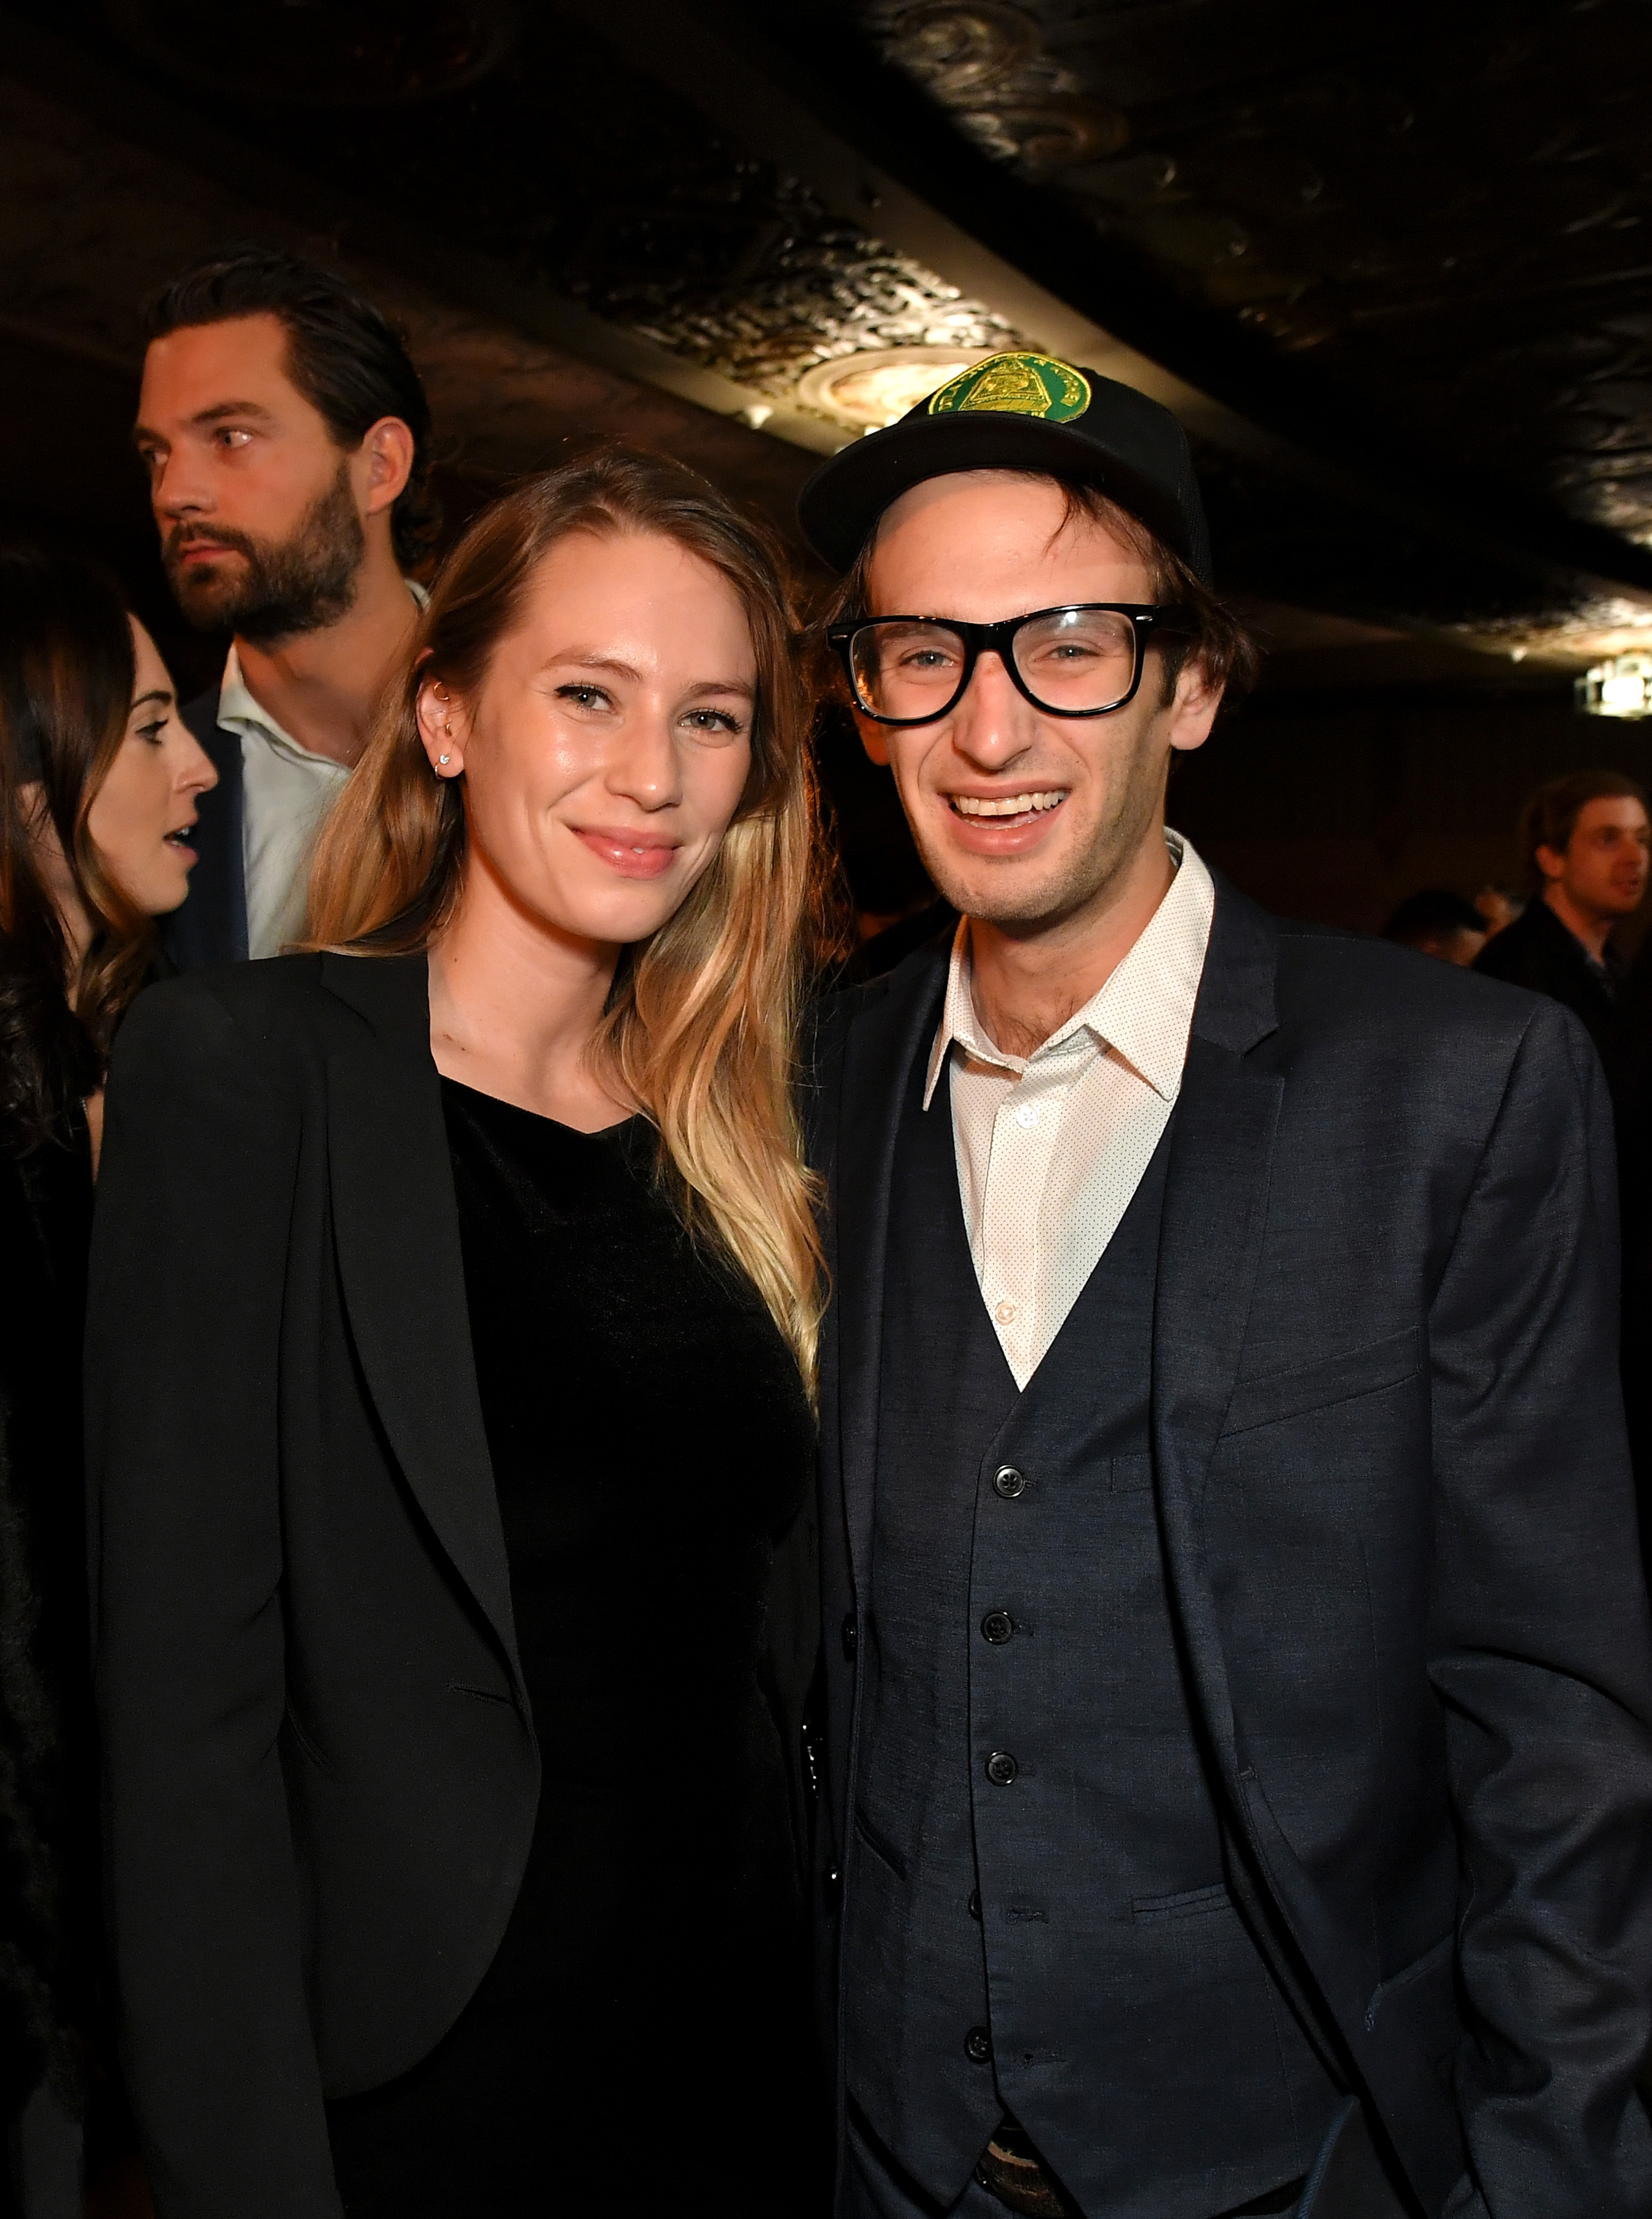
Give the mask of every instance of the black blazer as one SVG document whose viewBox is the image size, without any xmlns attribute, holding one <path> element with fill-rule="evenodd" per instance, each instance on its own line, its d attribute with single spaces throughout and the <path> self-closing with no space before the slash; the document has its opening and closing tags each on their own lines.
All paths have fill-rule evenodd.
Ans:
<svg viewBox="0 0 1652 2219">
<path fill-rule="evenodd" d="M 87 1377 L 97 1692 L 103 1730 L 110 1911 L 131 2087 L 162 2219 L 338 2219 L 322 2099 L 385 2083 L 428 2054 L 472 1994 L 504 1934 L 528 1853 L 539 1792 L 539 1762 L 517 1652 L 507 1565 L 470 1348 L 457 1216 L 429 1024 L 425 959 L 284 958 L 167 983 L 140 997 L 121 1031 L 113 1066 L 93 1252 Z M 765 1672 L 782 1747 L 799 1751 L 802 1706 L 817 1644 L 811 1517 L 777 1551 Z"/>
<path fill-rule="evenodd" d="M 181 973 L 248 959 L 248 945 L 243 836 L 243 759 L 239 736 L 217 725 L 220 688 L 214 687 L 183 708 L 182 719 L 219 771 L 218 785 L 197 797 L 198 823 L 193 836 L 198 859 L 190 874 L 189 891 L 183 904 L 161 921 L 162 941 L 172 966 Z"/>
<path fill-rule="evenodd" d="M 90 1146 L 83 1119 L 57 1139 L 15 1153 L 9 1134 L 0 1139 L 0 2116 L 15 2119 L 47 2065 L 59 2085 L 83 2089 L 91 2058 L 109 2056 L 101 1980 L 96 1754 L 87 1640 L 80 1359 L 93 1195 Z"/>
<path fill-rule="evenodd" d="M 1365 2092 L 1426 2213 L 1617 2219 L 1652 2210 L 1652 2133 L 1635 2081 L 1652 2036 L 1652 1656 L 1615 1371 L 1615 1234 L 1609 1123 L 1598 1061 L 1576 1022 L 1554 1004 L 1391 947 L 1278 923 L 1221 883 L 1173 1134 L 1161 1237 L 1152 1363 L 1155 1480 L 1172 1601 L 1229 1840 L 1229 1890 L 1348 2084 Z M 829 1259 L 836 1292 L 822 1353 L 823 1550 L 826 1624 L 864 1608 L 875 1464 L 881 1292 L 894 1136 L 907 1075 L 935 1037 L 947 960 L 941 945 L 843 998 L 823 1020 L 814 1146 L 829 1184 Z M 842 1872 L 853 1787 L 854 1659 L 829 1642 L 824 1866 Z M 1172 2090 L 1161 2131 L 1177 2131 Z"/>
<path fill-rule="evenodd" d="M 1590 960 L 1585 948 L 1540 896 L 1532 898 L 1520 917 L 1487 942 L 1472 967 L 1479 974 L 1543 993 L 1562 1003 L 1580 1018 L 1598 1049 L 1608 1061 L 1616 1018 L 1618 960 L 1609 948 L 1605 976 Z"/>
</svg>

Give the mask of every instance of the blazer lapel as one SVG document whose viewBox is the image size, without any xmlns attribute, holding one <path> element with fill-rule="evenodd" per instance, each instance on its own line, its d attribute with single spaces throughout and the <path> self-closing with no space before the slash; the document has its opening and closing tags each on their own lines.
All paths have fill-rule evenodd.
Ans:
<svg viewBox="0 0 1652 2219">
<path fill-rule="evenodd" d="M 1278 934 L 1269 918 L 1220 880 L 1210 947 L 1196 1005 L 1168 1170 L 1160 1243 L 1153 1350 L 1153 1422 L 1158 1483 L 1171 1582 L 1208 1725 L 1231 1773 L 1238 1764 L 1220 1630 L 1206 1565 L 1202 1522 L 1203 1482 L 1235 1381 L 1264 1228 L 1273 1150 L 1284 1089 L 1282 1078 L 1246 1066 L 1246 1054 L 1276 1028 L 1274 998 Z"/>
<path fill-rule="evenodd" d="M 877 1447 L 883 1303 L 892 1166 L 902 1108 L 915 1057 L 928 1055 L 941 1012 L 948 951 L 941 948 L 899 973 L 887 994 L 850 1022 L 845 1044 L 832 1172 L 839 1458 L 852 1567 L 858 1588 L 862 1587 L 869 1546 Z"/>
<path fill-rule="evenodd" d="M 328 988 L 368 1019 L 375 1035 L 328 1059 L 330 1175 L 338 1256 L 350 1321 L 370 1391 L 402 1472 L 441 1545 L 498 1635 L 521 1689 L 506 1554 L 474 1364 L 457 1215 L 438 1074 L 430 1054 L 425 959 L 326 956 L 322 973 Z"/>
<path fill-rule="evenodd" d="M 185 902 L 161 923 L 162 938 L 170 958 L 181 972 L 247 958 L 248 946 L 243 847 L 244 784 L 241 743 L 239 735 L 217 725 L 220 690 L 215 687 L 188 705 L 181 718 L 218 771 L 218 784 L 197 797 L 198 822 L 194 841 L 199 856 Z"/>
</svg>

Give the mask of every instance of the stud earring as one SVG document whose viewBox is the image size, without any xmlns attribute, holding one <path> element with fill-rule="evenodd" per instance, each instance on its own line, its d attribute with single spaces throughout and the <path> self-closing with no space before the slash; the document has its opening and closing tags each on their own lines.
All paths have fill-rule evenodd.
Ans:
<svg viewBox="0 0 1652 2219">
<path fill-rule="evenodd" d="M 451 760 L 449 754 L 442 754 L 438 758 L 439 764 L 445 765 Z"/>
</svg>

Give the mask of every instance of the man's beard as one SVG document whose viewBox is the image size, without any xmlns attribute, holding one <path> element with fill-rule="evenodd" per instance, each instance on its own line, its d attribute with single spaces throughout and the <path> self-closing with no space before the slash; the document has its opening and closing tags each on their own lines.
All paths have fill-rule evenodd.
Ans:
<svg viewBox="0 0 1652 2219">
<path fill-rule="evenodd" d="M 163 559 L 175 596 L 188 620 L 203 630 L 227 629 L 252 643 L 266 645 L 332 625 L 353 604 L 366 541 L 345 463 L 342 463 L 333 484 L 314 500 L 289 539 L 276 544 L 206 522 L 175 525 L 164 545 Z M 242 562 L 196 568 L 182 561 L 183 550 L 199 540 L 234 550 Z"/>
</svg>

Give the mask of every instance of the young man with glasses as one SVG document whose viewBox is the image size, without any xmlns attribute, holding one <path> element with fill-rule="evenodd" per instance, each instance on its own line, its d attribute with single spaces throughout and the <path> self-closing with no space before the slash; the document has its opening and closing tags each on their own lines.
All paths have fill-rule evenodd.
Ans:
<svg viewBox="0 0 1652 2219">
<path fill-rule="evenodd" d="M 846 577 L 829 632 L 868 753 L 891 768 L 928 873 L 963 918 L 956 934 L 827 1010 L 813 1093 L 834 1293 L 821 1380 L 828 1687 L 821 1884 L 845 2126 L 840 2219 L 1022 2213 L 1157 2219 L 1292 2211 L 1317 2219 L 1625 2219 L 1652 2208 L 1652 2131 L 1635 2079 L 1652 2033 L 1652 1656 L 1616 1390 L 1609 1128 L 1595 1059 L 1565 1011 L 1389 947 L 1275 922 L 1222 883 L 1164 822 L 1171 755 L 1203 743 L 1249 647 L 1211 591 L 1205 522 L 1185 438 L 1156 403 L 1072 365 L 1022 353 L 989 361 L 822 469 L 802 497 L 805 531 Z"/>
</svg>

